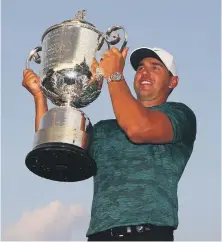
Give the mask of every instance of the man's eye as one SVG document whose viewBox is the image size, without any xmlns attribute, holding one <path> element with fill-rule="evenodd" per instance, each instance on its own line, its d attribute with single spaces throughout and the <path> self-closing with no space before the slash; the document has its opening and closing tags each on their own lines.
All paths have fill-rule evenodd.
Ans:
<svg viewBox="0 0 222 242">
<path fill-rule="evenodd" d="M 143 68 L 143 66 L 139 66 L 137 69 L 137 71 L 144 69 Z"/>
<path fill-rule="evenodd" d="M 161 69 L 157 66 L 153 66 L 153 70 L 158 70 Z"/>
</svg>

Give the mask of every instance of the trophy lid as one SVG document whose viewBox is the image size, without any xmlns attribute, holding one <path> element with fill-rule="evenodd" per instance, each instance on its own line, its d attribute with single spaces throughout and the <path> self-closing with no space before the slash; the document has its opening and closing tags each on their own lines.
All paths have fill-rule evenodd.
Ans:
<svg viewBox="0 0 222 242">
<path fill-rule="evenodd" d="M 70 20 L 66 20 L 58 24 L 56 24 L 48 28 L 44 33 L 42 37 L 42 42 L 44 38 L 51 30 L 52 30 L 59 27 L 66 25 L 69 25 L 82 24 L 86 26 L 89 25 L 91 29 L 95 29 L 96 27 L 92 24 L 85 20 L 84 18 L 86 14 L 86 10 L 80 10 L 82 11 L 78 11 L 74 18 Z"/>
</svg>

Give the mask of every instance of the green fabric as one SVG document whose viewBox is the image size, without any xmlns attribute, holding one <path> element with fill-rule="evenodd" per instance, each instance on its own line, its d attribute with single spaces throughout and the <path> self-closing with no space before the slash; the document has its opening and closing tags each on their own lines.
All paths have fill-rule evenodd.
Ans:
<svg viewBox="0 0 222 242">
<path fill-rule="evenodd" d="M 172 226 L 176 229 L 178 225 L 178 208 L 177 189 L 178 183 L 192 152 L 196 134 L 196 119 L 194 114 L 191 109 L 182 103 L 166 102 L 164 104 L 150 108 L 164 112 L 169 118 L 172 124 L 174 132 L 174 138 L 172 143 L 159 145 L 147 144 L 135 144 L 131 142 L 120 128 L 116 120 L 109 120 L 101 121 L 94 125 L 94 134 L 93 143 L 91 147 L 91 155 L 96 160 L 98 172 L 94 178 L 94 191 L 90 225 L 86 236 L 114 227 L 147 223 Z"/>
</svg>

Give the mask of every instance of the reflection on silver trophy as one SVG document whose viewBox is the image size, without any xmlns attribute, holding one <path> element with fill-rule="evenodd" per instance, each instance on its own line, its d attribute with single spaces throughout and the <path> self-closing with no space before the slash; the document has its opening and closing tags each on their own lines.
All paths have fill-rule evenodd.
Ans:
<svg viewBox="0 0 222 242">
<path fill-rule="evenodd" d="M 89 153 L 89 149 L 92 139 L 92 125 L 89 118 L 79 108 L 85 107 L 97 99 L 101 91 L 103 83 L 103 77 L 98 67 L 97 57 L 100 59 L 107 49 L 120 42 L 121 39 L 116 30 L 123 30 L 124 34 L 124 38 L 122 46 L 120 50 L 124 49 L 127 43 L 127 35 L 123 27 L 117 26 L 109 28 L 105 34 L 97 30 L 95 26 L 86 21 L 84 17 L 87 11 L 83 10 L 78 12 L 74 19 L 66 21 L 52 26 L 45 31 L 42 37 L 42 45 L 35 48 L 29 53 L 26 63 L 26 68 L 29 69 L 29 61 L 33 61 L 41 65 L 40 72 L 40 86 L 45 96 L 56 106 L 48 111 L 41 120 L 39 130 L 35 133 L 33 149 L 27 156 L 25 163 L 29 170 L 41 177 L 52 180 L 69 182 L 80 181 L 91 177 L 96 174 L 96 164 Z"/>
</svg>

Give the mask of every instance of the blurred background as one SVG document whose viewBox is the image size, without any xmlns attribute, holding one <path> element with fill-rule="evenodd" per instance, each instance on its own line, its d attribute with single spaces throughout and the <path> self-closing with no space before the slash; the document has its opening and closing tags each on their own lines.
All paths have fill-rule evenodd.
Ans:
<svg viewBox="0 0 222 242">
<path fill-rule="evenodd" d="M 194 150 L 182 177 L 179 183 L 178 191 L 179 201 L 179 226 L 175 234 L 175 240 L 212 241 L 221 240 L 221 158 L 220 154 L 221 144 L 220 134 L 221 118 L 220 112 L 221 80 L 220 72 L 221 64 L 221 28 L 220 24 L 221 8 L 219 0 L 180 0 L 163 0 L 119 1 L 115 0 L 106 2 L 98 0 L 92 1 L 87 0 L 77 1 L 70 0 L 54 1 L 3 0 L 1 8 L 1 32 L 2 36 L 1 55 L 2 59 L 1 72 L 2 106 L 1 111 L 2 137 L 1 187 L 1 212 L 2 240 L 86 240 L 85 236 L 89 223 L 93 190 L 92 178 L 81 182 L 73 183 L 60 183 L 43 179 L 31 173 L 25 166 L 25 157 L 32 149 L 34 134 L 34 125 L 35 111 L 33 98 L 21 84 L 27 56 L 31 49 L 41 44 L 41 36 L 48 27 L 74 17 L 79 10 L 87 9 L 86 20 L 95 25 L 99 31 L 105 32 L 110 26 L 117 25 L 124 26 L 128 34 L 129 55 L 136 48 L 143 46 L 164 48 L 174 55 L 177 63 L 180 81 L 178 86 L 168 100 L 182 102 L 192 108 L 197 117 L 197 137 Z M 88 116 L 93 124 L 102 119 L 114 118 L 112 107 L 106 83 L 104 83 L 102 92 L 98 99 L 86 108 L 82 109 Z M 134 72 L 127 57 L 124 75 L 133 93 L 133 84 Z M 32 64 L 32 69 L 38 73 L 40 67 L 36 64 Z M 49 102 L 49 108 L 54 106 Z"/>
</svg>

